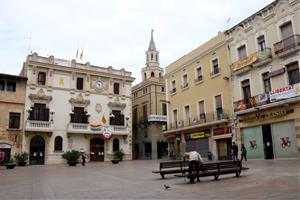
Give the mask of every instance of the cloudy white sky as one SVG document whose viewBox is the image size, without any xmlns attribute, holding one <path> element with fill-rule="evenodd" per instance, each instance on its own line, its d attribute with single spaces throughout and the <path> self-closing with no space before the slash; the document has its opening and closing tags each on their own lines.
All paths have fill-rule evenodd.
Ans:
<svg viewBox="0 0 300 200">
<path fill-rule="evenodd" d="M 218 31 L 222 31 L 236 24 L 265 6 L 272 2 L 272 0 L 184 0 L 85 0 L 1 0 L 0 15 L 0 73 L 18 74 L 28 53 L 35 52 L 42 56 L 52 56 L 70 60 L 76 57 L 76 50 L 84 48 L 83 63 L 89 62 L 94 65 L 106 67 L 110 65 L 117 69 L 125 68 L 126 70 L 131 71 L 136 79 L 135 84 L 141 81 L 140 72 L 141 68 L 145 66 L 145 55 L 150 39 L 151 28 L 155 30 L 154 35 L 156 46 L 160 53 L 160 63 L 163 68 L 217 34 Z M 229 24 L 225 21 L 229 18 L 231 19 Z"/>
</svg>

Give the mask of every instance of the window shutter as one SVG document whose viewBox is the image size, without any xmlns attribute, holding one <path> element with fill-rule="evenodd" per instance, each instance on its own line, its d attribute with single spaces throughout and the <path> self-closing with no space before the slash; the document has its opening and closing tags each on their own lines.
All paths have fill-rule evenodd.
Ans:
<svg viewBox="0 0 300 200">
<path fill-rule="evenodd" d="M 221 95 L 219 95 L 215 97 L 216 107 L 217 108 L 222 108 L 222 102 Z"/>
</svg>

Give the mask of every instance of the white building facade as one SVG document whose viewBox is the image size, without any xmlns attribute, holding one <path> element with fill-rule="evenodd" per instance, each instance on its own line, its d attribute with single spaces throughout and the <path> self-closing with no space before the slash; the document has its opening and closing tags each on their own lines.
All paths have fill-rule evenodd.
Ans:
<svg viewBox="0 0 300 200">
<path fill-rule="evenodd" d="M 78 63 L 74 60 L 70 61 L 52 57 L 42 57 L 35 53 L 28 56 L 21 73 L 28 77 L 25 101 L 25 111 L 27 114 L 25 121 L 25 126 L 23 140 L 23 150 L 29 152 L 30 156 L 30 164 L 43 164 L 60 163 L 65 162 L 62 157 L 63 152 L 74 149 L 80 151 L 85 151 L 88 156 L 86 161 L 107 161 L 113 159 L 113 152 L 117 150 L 121 150 L 125 153 L 124 160 L 132 160 L 132 128 L 131 124 L 132 119 L 131 114 L 132 107 L 131 94 L 131 85 L 134 79 L 131 76 L 131 72 L 127 72 L 124 68 L 120 70 L 113 69 L 111 66 L 107 68 L 94 66 L 88 62 L 85 64 Z"/>
</svg>

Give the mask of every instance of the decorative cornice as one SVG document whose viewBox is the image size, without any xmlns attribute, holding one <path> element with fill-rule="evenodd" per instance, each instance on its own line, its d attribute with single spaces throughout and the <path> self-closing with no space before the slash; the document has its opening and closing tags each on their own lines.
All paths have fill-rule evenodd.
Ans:
<svg viewBox="0 0 300 200">
<path fill-rule="evenodd" d="M 47 96 L 42 88 L 36 93 L 38 94 L 31 94 L 29 95 L 29 99 L 34 102 L 43 101 L 47 102 L 48 103 L 52 100 L 52 96 Z"/>
<path fill-rule="evenodd" d="M 119 108 L 123 110 L 126 106 L 126 104 L 125 103 L 121 103 L 119 97 L 116 97 L 114 101 L 113 102 L 109 102 L 107 105 L 112 109 L 113 108 Z"/>
<path fill-rule="evenodd" d="M 71 106 L 80 105 L 85 107 L 88 106 L 90 104 L 90 100 L 85 100 L 82 95 L 82 93 L 80 93 L 75 97 L 77 98 L 72 98 L 68 101 L 73 105 Z"/>
</svg>

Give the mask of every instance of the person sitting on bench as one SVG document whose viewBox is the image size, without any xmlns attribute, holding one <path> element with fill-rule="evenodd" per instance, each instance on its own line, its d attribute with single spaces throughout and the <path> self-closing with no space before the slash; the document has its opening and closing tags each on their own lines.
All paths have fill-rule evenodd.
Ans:
<svg viewBox="0 0 300 200">
<path fill-rule="evenodd" d="M 196 172 L 197 173 L 199 173 L 200 169 L 200 164 L 204 163 L 203 162 L 201 155 L 196 151 L 190 151 L 192 152 L 188 152 L 184 153 L 184 161 L 187 156 L 189 160 L 189 174 L 192 174 Z M 192 184 L 194 182 L 194 178 L 190 179 Z M 197 177 L 197 181 L 199 182 L 200 181 L 199 177 Z"/>
</svg>

